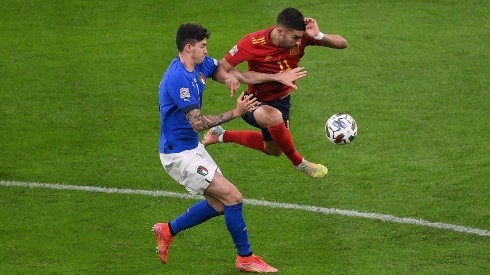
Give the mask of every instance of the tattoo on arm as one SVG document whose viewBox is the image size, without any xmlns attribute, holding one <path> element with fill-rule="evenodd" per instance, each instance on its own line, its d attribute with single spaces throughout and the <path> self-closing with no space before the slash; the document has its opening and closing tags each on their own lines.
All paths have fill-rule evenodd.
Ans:
<svg viewBox="0 0 490 275">
<path fill-rule="evenodd" d="M 231 119 L 235 118 L 233 111 L 228 111 L 224 113 L 217 115 L 209 115 L 203 116 L 199 109 L 195 109 L 186 113 L 186 117 L 196 132 L 206 130 L 231 120 Z"/>
</svg>

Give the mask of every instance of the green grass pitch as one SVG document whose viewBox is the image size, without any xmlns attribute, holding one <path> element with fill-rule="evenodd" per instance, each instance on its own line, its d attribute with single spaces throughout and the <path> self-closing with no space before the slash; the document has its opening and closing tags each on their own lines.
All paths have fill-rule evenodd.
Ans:
<svg viewBox="0 0 490 275">
<path fill-rule="evenodd" d="M 490 4 L 486 1 L 435 0 L 431 1 L 308 1 L 78 1 L 0 0 L 0 181 L 29 182 L 145 190 L 186 191 L 163 172 L 158 156 L 159 119 L 157 105 L 158 84 L 170 60 L 176 55 L 175 36 L 177 27 L 183 22 L 199 22 L 212 32 L 208 45 L 209 55 L 220 59 L 243 34 L 273 25 L 277 12 L 290 5 L 317 19 L 323 33 L 339 33 L 349 40 L 349 48 L 342 51 L 309 46 L 301 64 L 308 70 L 308 76 L 298 81 L 299 88 L 293 95 L 291 129 L 297 148 L 309 160 L 328 165 L 330 172 L 326 178 L 312 179 L 295 171 L 285 157 L 275 158 L 231 144 L 212 146 L 209 150 L 226 176 L 237 185 L 247 199 L 376 213 L 490 230 L 490 84 Z M 221 216 L 177 236 L 170 251 L 169 262 L 165 267 L 158 260 L 151 228 L 154 222 L 172 220 L 196 200 L 177 198 L 4 186 L 0 184 L 0 274 L 234 274 L 235 251 Z M 490 274 L 490 237 L 417 225 L 248 204 L 244 209 L 253 250 L 283 274 Z M 358 121 L 359 134 L 352 144 L 341 147 L 328 142 L 323 131 L 325 120 L 335 112 L 348 112 Z M 231 109 L 236 102 L 223 85 L 210 83 L 205 94 L 204 113 L 214 114 Z M 239 119 L 223 125 L 229 129 L 252 129 Z"/>
</svg>

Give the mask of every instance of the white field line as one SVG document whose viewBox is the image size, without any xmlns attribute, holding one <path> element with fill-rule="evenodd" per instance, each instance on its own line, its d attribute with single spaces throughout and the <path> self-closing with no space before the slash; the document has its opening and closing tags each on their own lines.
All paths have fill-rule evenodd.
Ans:
<svg viewBox="0 0 490 275">
<path fill-rule="evenodd" d="M 334 214 L 352 217 L 359 217 L 396 223 L 409 224 L 448 230 L 469 234 L 473 234 L 481 236 L 490 236 L 490 230 L 481 229 L 444 223 L 427 221 L 422 219 L 397 217 L 392 215 L 372 213 L 321 207 L 284 203 L 272 202 L 261 200 L 249 199 L 245 199 L 245 204 L 275 208 L 298 210 L 327 214 Z M 203 197 L 182 193 L 153 190 L 141 190 L 85 186 L 28 182 L 0 181 L 0 186 L 11 187 L 21 187 L 82 191 L 116 194 L 134 194 L 158 197 L 168 197 L 190 199 L 199 199 Z"/>
</svg>

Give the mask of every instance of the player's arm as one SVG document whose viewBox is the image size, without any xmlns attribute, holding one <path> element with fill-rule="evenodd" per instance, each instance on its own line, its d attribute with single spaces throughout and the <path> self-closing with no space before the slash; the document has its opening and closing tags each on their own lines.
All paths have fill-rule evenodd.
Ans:
<svg viewBox="0 0 490 275">
<path fill-rule="evenodd" d="M 232 110 L 216 115 L 202 115 L 200 109 L 194 109 L 190 111 L 185 114 L 187 119 L 192 126 L 194 131 L 198 132 L 209 129 L 215 126 L 222 124 L 235 118 L 243 115 L 247 112 L 257 108 L 257 99 L 251 95 L 246 95 L 245 96 L 243 92 L 238 98 L 236 107 Z"/>
<path fill-rule="evenodd" d="M 342 49 L 347 48 L 348 44 L 346 39 L 343 37 L 339 35 L 335 34 L 327 34 L 325 33 L 322 39 L 322 46 L 338 49 Z"/>
<path fill-rule="evenodd" d="M 213 79 L 221 83 L 224 83 L 230 91 L 232 96 L 239 88 L 240 84 L 240 82 L 234 74 L 232 74 L 223 67 L 221 63 L 220 63 L 214 75 L 213 74 Z"/>
<path fill-rule="evenodd" d="M 321 45 L 327 47 L 338 49 L 343 49 L 348 47 L 348 43 L 346 39 L 340 35 L 336 34 L 327 34 L 320 31 L 318 26 L 316 20 L 312 18 L 306 17 L 305 19 L 306 29 L 306 33 L 311 37 L 317 40 L 321 40 Z"/>
<path fill-rule="evenodd" d="M 237 71 L 224 57 L 220 62 L 220 66 L 225 70 L 237 78 L 240 83 L 251 84 L 256 84 L 265 82 L 274 81 L 280 82 L 285 85 L 297 89 L 297 86 L 293 84 L 297 80 L 307 75 L 307 71 L 304 71 L 304 67 L 298 67 L 288 71 L 273 74 L 263 73 L 252 71 Z"/>
</svg>

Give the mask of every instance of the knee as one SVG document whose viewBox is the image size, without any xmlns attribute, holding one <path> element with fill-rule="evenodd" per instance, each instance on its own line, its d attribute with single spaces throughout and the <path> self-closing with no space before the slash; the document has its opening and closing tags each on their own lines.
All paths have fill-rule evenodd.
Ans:
<svg viewBox="0 0 490 275">
<path fill-rule="evenodd" d="M 229 192 L 231 193 L 227 196 L 225 204 L 228 205 L 233 205 L 238 204 L 243 202 L 243 197 L 241 193 L 238 189 L 233 190 L 235 191 Z"/>
<path fill-rule="evenodd" d="M 278 112 L 274 112 L 269 119 L 269 127 L 276 126 L 280 124 L 284 123 L 284 119 L 281 112 L 280 114 L 279 110 Z"/>
<path fill-rule="evenodd" d="M 256 111 L 254 114 L 256 120 L 259 124 L 261 127 L 266 128 L 278 125 L 284 122 L 284 120 L 281 112 L 278 110 L 272 107 L 268 106 L 264 106 L 263 109 L 264 110 Z"/>
</svg>

